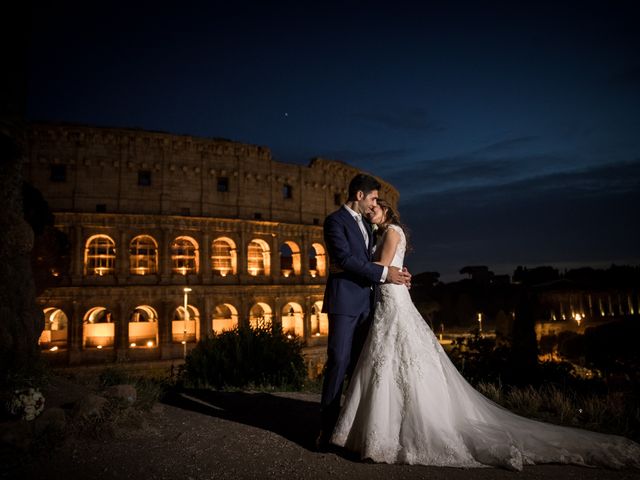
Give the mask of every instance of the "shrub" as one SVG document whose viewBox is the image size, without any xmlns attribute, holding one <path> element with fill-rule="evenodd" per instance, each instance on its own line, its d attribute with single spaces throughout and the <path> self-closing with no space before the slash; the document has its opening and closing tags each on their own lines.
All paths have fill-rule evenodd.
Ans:
<svg viewBox="0 0 640 480">
<path fill-rule="evenodd" d="M 299 338 L 289 338 L 281 332 L 275 332 L 268 328 L 237 328 L 200 341 L 187 357 L 184 372 L 185 381 L 197 387 L 208 386 L 220 389 L 231 387 L 239 388 L 258 387 L 293 389 L 300 390 L 306 378 L 306 369 L 302 353 L 302 346 Z"/>
</svg>

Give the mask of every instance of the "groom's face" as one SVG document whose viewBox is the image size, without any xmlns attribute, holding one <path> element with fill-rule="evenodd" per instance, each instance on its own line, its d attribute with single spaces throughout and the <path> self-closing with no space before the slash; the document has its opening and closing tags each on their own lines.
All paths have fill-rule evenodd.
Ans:
<svg viewBox="0 0 640 480">
<path fill-rule="evenodd" d="M 362 191 L 358 192 L 358 206 L 361 214 L 368 217 L 373 214 L 373 209 L 377 204 L 378 194 L 378 190 L 374 190 L 365 195 Z"/>
</svg>

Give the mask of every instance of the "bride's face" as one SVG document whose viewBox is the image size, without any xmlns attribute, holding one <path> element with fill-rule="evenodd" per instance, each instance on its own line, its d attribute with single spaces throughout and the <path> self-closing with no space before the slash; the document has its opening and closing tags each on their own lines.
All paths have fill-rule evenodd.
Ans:
<svg viewBox="0 0 640 480">
<path fill-rule="evenodd" d="M 380 206 L 376 205 L 372 207 L 371 213 L 367 216 L 370 222 L 374 224 L 380 224 L 384 222 L 385 218 L 385 214 L 383 210 Z"/>
</svg>

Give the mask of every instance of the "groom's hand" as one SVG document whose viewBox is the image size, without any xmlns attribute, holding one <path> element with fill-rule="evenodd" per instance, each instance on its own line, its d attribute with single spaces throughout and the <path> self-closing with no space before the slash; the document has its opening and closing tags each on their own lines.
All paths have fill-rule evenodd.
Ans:
<svg viewBox="0 0 640 480">
<path fill-rule="evenodd" d="M 387 274 L 386 283 L 391 283 L 399 285 L 410 285 L 411 278 L 411 274 L 405 269 L 400 269 L 396 267 L 390 266 Z"/>
</svg>

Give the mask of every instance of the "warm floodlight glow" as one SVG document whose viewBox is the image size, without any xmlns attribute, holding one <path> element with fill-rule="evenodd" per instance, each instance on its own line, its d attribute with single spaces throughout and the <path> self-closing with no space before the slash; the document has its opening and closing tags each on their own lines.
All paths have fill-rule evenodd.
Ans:
<svg viewBox="0 0 640 480">
<path fill-rule="evenodd" d="M 147 347 L 153 347 L 154 345 L 153 341 L 147 341 Z"/>
<path fill-rule="evenodd" d="M 58 347 L 56 346 L 54 346 L 50 348 L 50 351 L 57 351 L 58 349 Z"/>
<path fill-rule="evenodd" d="M 130 343 L 130 347 L 136 347 L 137 345 L 135 342 L 134 343 Z"/>
</svg>

